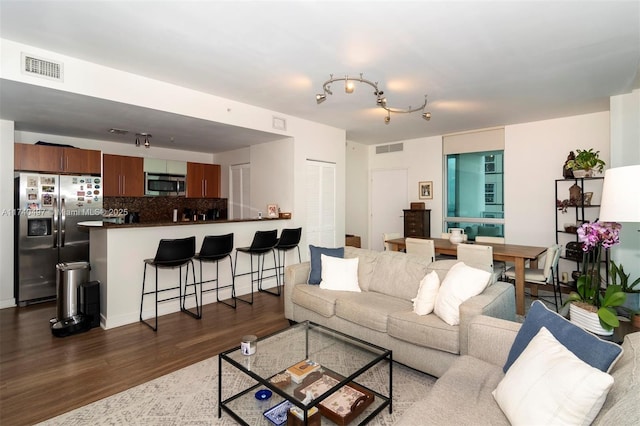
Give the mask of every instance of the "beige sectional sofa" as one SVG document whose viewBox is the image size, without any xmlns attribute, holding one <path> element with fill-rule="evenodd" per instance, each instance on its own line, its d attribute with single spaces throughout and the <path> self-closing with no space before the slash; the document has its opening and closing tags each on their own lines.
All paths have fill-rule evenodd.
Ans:
<svg viewBox="0 0 640 426">
<path fill-rule="evenodd" d="M 463 425 L 510 425 L 508 420 L 492 395 L 493 391 L 504 377 L 503 367 L 521 324 L 480 315 L 473 318 L 469 324 L 468 337 L 468 353 L 458 358 L 449 370 L 439 378 L 423 399 L 417 402 L 405 412 L 396 424 L 409 426 L 418 425 L 458 426 Z M 592 424 L 601 425 L 631 426 L 640 424 L 640 332 L 626 335 L 623 346 L 624 353 L 610 372 L 614 379 L 614 383 L 607 396 L 605 403 Z M 531 400 L 529 404 L 535 404 L 539 401 Z"/>
<path fill-rule="evenodd" d="M 435 270 L 441 281 L 456 260 L 444 260 L 429 262 L 426 258 L 398 252 L 378 252 L 346 246 L 344 253 L 345 258 L 358 257 L 358 281 L 362 292 L 352 292 L 325 290 L 316 285 L 307 284 L 311 266 L 309 262 L 287 266 L 285 274 L 284 299 L 285 318 L 297 322 L 308 320 L 392 350 L 394 360 L 437 377 L 442 376 L 460 356 L 468 352 L 467 326 L 475 316 L 483 315 L 515 321 L 515 299 L 513 285 L 499 281 L 486 288 L 482 293 L 467 300 L 460 307 L 460 325 L 449 325 L 433 313 L 421 316 L 414 313 L 412 299 L 416 297 L 422 277 Z"/>
</svg>

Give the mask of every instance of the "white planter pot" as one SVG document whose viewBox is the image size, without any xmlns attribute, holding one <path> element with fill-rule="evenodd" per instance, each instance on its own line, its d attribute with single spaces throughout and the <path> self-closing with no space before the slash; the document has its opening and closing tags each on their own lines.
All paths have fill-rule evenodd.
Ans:
<svg viewBox="0 0 640 426">
<path fill-rule="evenodd" d="M 609 336 L 613 334 L 613 330 L 608 331 L 601 327 L 597 312 L 592 312 L 582 308 L 574 303 L 570 303 L 570 321 L 576 325 L 586 330 L 599 335 L 605 336 Z"/>
</svg>

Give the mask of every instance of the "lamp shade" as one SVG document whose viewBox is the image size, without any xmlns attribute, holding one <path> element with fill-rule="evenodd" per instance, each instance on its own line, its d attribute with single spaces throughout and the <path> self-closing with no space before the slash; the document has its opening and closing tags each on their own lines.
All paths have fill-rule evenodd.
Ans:
<svg viewBox="0 0 640 426">
<path fill-rule="evenodd" d="M 640 222 L 640 197 L 638 194 L 638 183 L 640 183 L 640 165 L 634 165 L 609 169 L 605 171 L 601 203 L 599 220 L 603 222 Z"/>
</svg>

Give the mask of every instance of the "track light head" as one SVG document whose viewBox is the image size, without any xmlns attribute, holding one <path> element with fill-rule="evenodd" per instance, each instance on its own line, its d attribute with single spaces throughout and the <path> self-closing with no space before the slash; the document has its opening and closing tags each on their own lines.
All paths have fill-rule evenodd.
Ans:
<svg viewBox="0 0 640 426">
<path fill-rule="evenodd" d="M 326 100 L 326 95 L 324 94 L 317 94 L 316 96 L 316 100 L 317 104 L 320 104 Z"/>
<path fill-rule="evenodd" d="M 384 122 L 387 126 L 389 124 L 391 119 L 390 117 L 390 113 L 388 111 L 388 113 L 384 120 Z"/>
<path fill-rule="evenodd" d="M 140 146 L 140 140 L 138 136 L 136 136 L 135 141 L 135 146 L 138 147 Z"/>
<path fill-rule="evenodd" d="M 430 121 L 431 117 L 431 113 L 429 112 L 423 112 L 422 114 L 422 118 L 427 121 Z"/>
<path fill-rule="evenodd" d="M 353 93 L 355 89 L 355 85 L 353 81 L 348 79 L 348 76 L 347 79 L 345 81 L 345 92 L 349 94 Z"/>
</svg>

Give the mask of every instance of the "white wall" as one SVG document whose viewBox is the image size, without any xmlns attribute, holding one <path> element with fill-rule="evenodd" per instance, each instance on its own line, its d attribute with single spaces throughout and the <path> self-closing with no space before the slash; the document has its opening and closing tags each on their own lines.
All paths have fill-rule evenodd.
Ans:
<svg viewBox="0 0 640 426">
<path fill-rule="evenodd" d="M 369 247 L 369 238 L 368 222 L 361 219 L 368 217 L 369 193 L 362 188 L 369 188 L 368 155 L 369 151 L 368 146 L 347 140 L 346 153 L 346 162 L 348 166 L 346 169 L 346 180 L 347 184 L 345 190 L 346 199 L 345 206 L 346 213 L 345 222 L 345 227 L 346 233 L 361 236 L 361 247 Z"/>
<path fill-rule="evenodd" d="M 13 263 L 14 257 L 14 216 L 12 210 L 14 206 L 14 151 L 13 147 L 14 125 L 13 121 L 0 120 L 0 231 L 0 309 L 16 305 L 13 288 L 14 284 L 14 267 Z"/>
<path fill-rule="evenodd" d="M 546 246 L 555 243 L 555 179 L 562 179 L 562 168 L 570 151 L 592 148 L 600 153 L 600 158 L 609 166 L 609 112 L 596 113 L 514 125 L 505 127 L 505 237 L 508 243 Z M 566 193 L 558 198 L 568 199 L 570 194 Z M 566 222 L 575 222 L 575 216 Z M 568 212 L 565 217 L 571 218 Z"/>
<path fill-rule="evenodd" d="M 590 114 L 505 126 L 505 235 L 508 243 L 547 246 L 555 242 L 555 179 L 562 179 L 562 167 L 570 150 L 593 148 L 600 151 L 602 159 L 609 165 L 609 112 Z M 431 230 L 434 235 L 441 231 L 443 218 L 443 169 L 442 138 L 438 136 L 404 141 L 404 151 L 395 153 L 375 154 L 375 147 L 369 147 L 369 170 L 408 168 L 409 174 L 407 207 L 411 201 L 418 201 L 418 181 L 434 181 L 434 200 L 425 200 L 425 207 L 432 210 Z M 349 221 L 368 221 L 368 215 L 360 214 L 360 216 L 351 215 Z"/>
<path fill-rule="evenodd" d="M 376 154 L 375 146 L 369 146 L 369 168 L 370 172 L 377 170 L 394 169 L 402 168 L 408 170 L 407 195 L 406 208 L 410 207 L 410 202 L 425 202 L 425 208 L 431 210 L 431 231 L 432 235 L 440 234 L 442 227 L 443 174 L 442 145 L 442 136 L 436 136 L 403 141 L 403 151 L 390 153 Z M 419 181 L 433 181 L 433 199 L 427 200 L 419 200 L 418 185 Z M 369 205 L 367 217 L 362 217 L 358 220 L 369 224 L 370 210 Z M 353 222 L 359 219 L 352 217 Z M 366 193 L 371 193 L 369 188 Z M 366 247 L 370 247 L 369 243 Z"/>
</svg>

